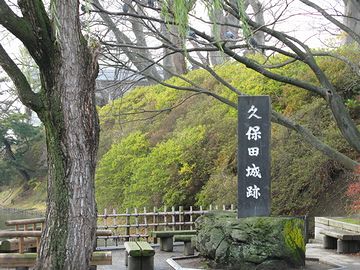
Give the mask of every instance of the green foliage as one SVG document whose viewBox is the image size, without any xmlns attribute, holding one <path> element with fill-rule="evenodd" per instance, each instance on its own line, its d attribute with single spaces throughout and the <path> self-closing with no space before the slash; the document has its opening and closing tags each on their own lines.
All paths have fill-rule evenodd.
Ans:
<svg viewBox="0 0 360 270">
<path fill-rule="evenodd" d="M 131 183 L 128 187 L 128 191 L 124 205 L 127 206 L 144 206 L 148 205 L 155 206 L 160 206 L 164 204 L 176 205 L 178 202 L 182 203 L 186 194 L 182 191 L 185 191 L 189 184 L 189 178 L 195 165 L 190 160 L 187 155 L 189 149 L 203 139 L 204 133 L 204 129 L 200 127 L 196 129 L 188 129 L 179 134 L 174 138 L 158 144 L 152 150 L 150 154 L 139 163 Z"/>
<path fill-rule="evenodd" d="M 360 106 L 360 101 L 356 99 L 347 99 L 345 102 L 346 106 L 350 109 L 358 109 Z"/>
<path fill-rule="evenodd" d="M 349 111 L 351 116 L 353 116 L 353 118 L 359 118 L 360 114 L 360 94 L 357 99 L 354 98 L 348 99 L 345 101 L 345 105 L 346 105 Z"/>
<path fill-rule="evenodd" d="M 1 173 L 0 180 L 0 186 L 6 185 L 10 183 L 10 182 L 14 182 L 14 174 L 16 177 L 17 173 L 13 166 L 9 166 L 9 164 L 8 162 L 4 160 L 0 160 L 0 169 Z"/>
<path fill-rule="evenodd" d="M 352 99 L 355 97 L 360 95 L 360 76 L 348 65 L 343 62 L 344 61 L 337 60 L 331 57 L 322 57 L 321 60 L 321 65 L 325 72 L 329 77 L 331 81 L 336 87 L 338 92 L 343 96 L 345 100 Z M 360 58 L 358 46 L 353 46 L 356 44 L 340 47 L 332 53 L 339 55 L 348 59 L 355 65 L 360 62 Z"/>
<path fill-rule="evenodd" d="M 185 93 L 160 85 L 156 85 L 149 87 L 139 87 L 136 91 L 132 91 L 127 95 L 125 99 L 119 99 L 114 101 L 110 104 L 101 108 L 99 113 L 101 128 L 107 132 L 101 132 L 99 156 L 101 157 L 106 151 L 108 151 L 112 143 L 118 139 L 123 137 L 135 130 L 145 130 L 148 125 L 154 128 L 161 123 L 158 118 L 154 118 L 157 114 L 145 111 L 148 110 L 156 110 L 170 108 L 175 103 L 185 97 Z M 169 81 L 172 83 L 176 83 L 176 81 Z"/>
<path fill-rule="evenodd" d="M 27 155 L 33 150 L 33 146 L 40 142 L 43 139 L 40 127 L 35 127 L 27 122 L 27 117 L 25 114 L 15 113 L 4 113 L 0 115 L 0 146 L 1 154 L 0 166 L 1 170 L 0 179 L 0 185 L 6 185 L 19 179 L 18 169 L 26 170 L 31 175 L 35 176 L 36 174 L 34 170 L 37 167 L 32 165 L 31 161 L 38 160 L 37 157 L 28 157 Z"/>
<path fill-rule="evenodd" d="M 273 214 L 287 214 L 298 215 L 307 213 L 313 211 L 316 206 L 320 196 L 324 193 L 336 176 L 340 174 L 343 170 L 340 166 L 333 162 L 310 146 L 301 141 L 299 135 L 294 132 L 290 132 L 283 127 L 275 126 L 272 131 L 272 186 Z M 331 146 L 347 153 L 349 149 L 346 142 L 341 137 L 332 120 L 332 116 L 326 106 L 325 102 L 321 100 L 315 100 L 315 101 L 302 107 L 293 117 L 298 122 L 305 125 L 314 132 L 314 134 L 321 138 Z"/>
<path fill-rule="evenodd" d="M 284 224 L 283 237 L 284 235 L 285 244 L 287 248 L 292 255 L 292 259 L 295 265 L 303 265 L 305 261 L 305 250 L 304 227 L 305 225 L 303 220 L 297 219 L 299 220 L 293 219 L 291 219 Z"/>
<path fill-rule="evenodd" d="M 162 15 L 167 23 L 174 21 L 177 26 L 179 30 L 180 35 L 184 38 L 187 34 L 189 22 L 189 12 L 194 6 L 197 0 L 165 0 L 162 2 L 161 11 Z M 247 17 L 245 5 L 245 0 L 236 0 L 237 8 L 238 6 L 239 17 L 242 25 L 241 25 L 245 38 L 249 38 L 251 35 L 251 31 L 247 21 Z M 223 9 L 223 4 L 221 0 L 214 0 L 210 1 L 204 0 L 206 1 L 200 1 L 204 4 L 210 18 L 216 17 L 216 12 Z M 219 27 L 216 24 L 213 26 L 215 29 L 214 33 L 218 32 L 215 30 Z M 212 21 L 217 21 L 214 19 L 212 19 Z"/>
<path fill-rule="evenodd" d="M 120 208 L 183 205 L 236 204 L 237 183 L 236 160 L 236 144 L 237 110 L 208 96 L 198 95 L 190 97 L 192 93 L 170 89 L 160 85 L 136 88 L 122 98 L 104 107 L 99 110 L 102 130 L 101 136 L 100 159 L 96 177 L 97 197 L 100 208 L 109 207 Z M 304 214 L 312 211 L 318 202 L 319 198 L 331 185 L 330 179 L 342 173 L 343 169 L 303 142 L 299 135 L 274 124 L 272 130 L 272 172 L 273 214 Z M 228 64 L 216 67 L 217 74 L 244 93 L 251 95 L 270 95 L 274 109 L 287 115 L 308 128 L 318 137 L 355 159 L 356 155 L 342 138 L 336 127 L 326 103 L 312 93 L 268 79 L 239 64 Z M 196 70 L 185 75 L 187 79 L 236 103 L 237 96 L 226 88 L 203 70 Z M 313 83 L 317 80 L 308 68 L 299 61 L 272 71 Z M 342 70 L 349 67 L 339 64 L 325 70 L 330 77 L 335 77 L 334 81 L 354 81 L 352 74 Z M 189 86 L 179 78 L 172 78 L 167 82 L 180 86 Z M 283 57 L 275 57 L 268 59 L 270 65 L 288 60 Z M 325 57 L 316 59 L 320 66 L 329 66 L 329 58 Z M 353 87 L 348 98 L 353 100 L 357 94 Z M 261 56 L 255 56 L 253 61 L 261 61 Z M 155 110 L 163 110 L 160 114 Z M 181 106 L 176 106 L 185 101 Z"/>
<path fill-rule="evenodd" d="M 43 178 L 46 174 L 46 149 L 43 131 L 41 126 L 35 126 L 29 121 L 31 117 L 27 114 L 30 112 L 26 109 L 26 114 L 20 113 L 18 108 L 14 105 L 1 112 L 0 117 L 0 179 L 0 185 L 14 184 L 27 178 L 26 173 L 31 177 L 38 177 Z M 19 60 L 21 64 L 19 67 L 26 78 L 33 92 L 40 93 L 41 83 L 36 63 L 25 48 L 20 48 L 20 56 Z M 8 89 L 7 92 L 12 95 L 11 89 Z"/>
<path fill-rule="evenodd" d="M 1 114 L 0 117 L 1 122 L 0 127 L 0 139 L 1 137 L 0 146 L 4 143 L 3 138 L 6 138 L 10 143 L 20 145 L 26 141 L 30 138 L 35 136 L 39 133 L 39 129 L 26 122 L 27 116 L 23 114 L 17 113 L 13 113 L 9 114 Z"/>
<path fill-rule="evenodd" d="M 115 206 L 122 203 L 124 197 L 124 191 L 130 180 L 139 160 L 145 157 L 149 150 L 149 145 L 145 136 L 139 132 L 135 132 L 130 134 L 122 140 L 112 145 L 111 148 L 103 157 L 99 162 L 96 177 L 96 189 L 98 197 L 98 203 L 100 207 L 111 206 Z"/>
<path fill-rule="evenodd" d="M 170 23 L 170 22 L 174 21 L 175 23 L 178 27 L 180 35 L 184 38 L 186 35 L 188 27 L 188 23 L 189 17 L 188 15 L 190 10 L 193 8 L 196 1 L 194 0 L 164 0 L 162 3 L 162 8 L 161 12 L 162 14 L 165 18 L 166 23 Z M 173 19 L 173 20 L 170 20 L 170 18 Z"/>
<path fill-rule="evenodd" d="M 218 174 L 212 174 L 209 180 L 203 188 L 200 193 L 197 194 L 197 205 L 202 206 L 207 206 L 212 204 L 215 205 L 227 205 L 236 204 L 237 198 L 237 179 L 236 175 L 228 174 L 223 172 Z"/>
</svg>

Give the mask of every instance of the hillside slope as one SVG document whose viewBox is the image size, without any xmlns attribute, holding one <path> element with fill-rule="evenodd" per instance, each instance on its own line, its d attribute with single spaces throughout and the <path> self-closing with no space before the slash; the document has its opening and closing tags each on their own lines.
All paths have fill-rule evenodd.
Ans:
<svg viewBox="0 0 360 270">
<path fill-rule="evenodd" d="M 160 85 L 135 89 L 122 98 L 100 109 L 101 128 L 101 150 L 96 179 L 97 197 L 100 209 L 106 207 L 124 208 L 129 207 L 176 206 L 181 205 L 236 204 L 236 117 L 237 113 L 235 109 L 209 96 L 171 89 Z M 355 175 L 316 151 L 302 140 L 297 134 L 273 123 L 272 128 L 272 199 L 273 213 L 283 215 L 294 214 L 342 215 L 348 209 L 348 199 L 346 192 L 348 185 L 357 180 Z M 217 73 L 245 93 L 271 96 L 273 109 L 283 113 L 312 130 L 314 134 L 332 146 L 353 158 L 359 158 L 341 137 L 335 125 L 329 110 L 321 99 L 308 92 L 270 80 L 239 65 L 235 64 L 216 68 Z M 227 91 L 224 87 L 203 70 L 196 70 L 186 75 L 187 79 L 205 88 L 235 101 L 236 95 Z M 350 92 L 354 95 L 360 90 L 350 83 L 352 77 L 343 70 L 347 68 L 340 64 L 332 65 L 328 72 L 335 72 L 340 86 L 352 85 Z M 294 64 L 278 71 L 288 73 L 313 80 L 306 69 L 300 65 Z M 184 87 L 184 82 L 179 79 L 172 79 L 171 83 Z M 328 204 L 334 200 L 338 202 L 335 207 Z M 347 87 L 347 98 L 352 98 Z M 323 65 L 328 65 L 325 58 Z"/>
<path fill-rule="evenodd" d="M 175 206 L 236 204 L 237 188 L 236 147 L 237 111 L 231 107 L 207 95 L 171 89 L 161 85 L 136 88 L 123 97 L 99 109 L 101 125 L 101 134 L 96 181 L 96 193 L 99 210 L 113 207 L 120 210 L 129 207 Z M 271 144 L 272 172 L 272 214 L 277 215 L 343 215 L 351 210 L 352 198 L 348 196 L 349 185 L 360 188 L 359 176 L 343 168 L 305 143 L 299 135 L 273 123 Z M 229 64 L 216 68 L 217 74 L 245 93 L 255 95 L 270 95 L 273 109 L 282 113 L 311 130 L 316 136 L 350 157 L 359 160 L 359 155 L 352 150 L 342 138 L 324 101 L 310 93 L 288 85 L 272 81 L 238 64 Z M 320 64 L 325 67 L 334 84 L 343 96 L 354 119 L 359 123 L 360 107 L 358 99 L 360 91 L 358 77 L 354 76 L 344 64 L 327 58 L 321 58 Z M 44 208 L 46 196 L 45 175 L 41 174 L 29 183 L 27 191 L 23 192 L 20 187 L 0 187 L 0 207 Z M 201 87 L 235 102 L 237 97 L 202 69 L 186 73 L 185 78 Z M 296 62 L 276 71 L 311 81 L 315 80 L 309 71 L 300 64 Z M 28 160 L 39 164 L 38 168 L 45 172 L 45 163 L 38 151 L 29 151 Z M 179 78 L 173 78 L 166 82 L 181 87 L 190 85 Z M 44 141 L 33 146 L 36 149 L 44 149 Z"/>
</svg>

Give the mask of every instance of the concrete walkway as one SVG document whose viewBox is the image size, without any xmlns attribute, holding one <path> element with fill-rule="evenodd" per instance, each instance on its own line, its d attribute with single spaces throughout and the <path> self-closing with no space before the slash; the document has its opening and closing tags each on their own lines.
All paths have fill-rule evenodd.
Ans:
<svg viewBox="0 0 360 270">
<path fill-rule="evenodd" d="M 154 265 L 155 270 L 171 270 L 174 268 L 172 268 L 167 264 L 166 260 L 169 258 L 175 257 L 182 256 L 183 252 L 183 245 L 174 245 L 174 251 L 172 252 L 167 252 L 161 251 L 160 252 L 159 247 L 155 247 L 155 252 Z M 98 265 L 97 270 L 127 270 L 127 267 L 125 267 L 125 253 L 123 249 L 119 249 L 121 250 L 114 250 L 112 251 L 113 263 L 111 266 L 99 266 Z"/>
<path fill-rule="evenodd" d="M 321 244 L 307 244 L 306 249 L 306 258 L 309 260 L 319 260 L 319 262 L 330 265 L 328 269 L 335 270 L 335 269 L 348 270 L 360 270 L 360 255 L 349 255 L 337 254 L 335 250 L 327 250 L 323 249 Z M 155 270 L 173 270 L 165 261 L 170 258 L 182 256 L 183 246 L 176 245 L 178 246 L 174 246 L 174 252 L 164 252 L 159 250 L 159 246 L 155 248 L 156 252 L 155 259 Z M 121 249 L 112 251 L 113 259 L 113 266 L 98 266 L 98 270 L 127 270 L 124 264 L 124 250 Z"/>
<path fill-rule="evenodd" d="M 348 255 L 341 254 L 337 254 L 335 250 L 323 249 L 321 244 L 315 243 L 310 243 L 312 244 L 307 244 L 306 249 L 306 259 L 317 259 L 322 263 L 334 265 L 333 269 L 356 270 L 360 270 L 360 254 L 355 255 L 347 254 Z"/>
</svg>

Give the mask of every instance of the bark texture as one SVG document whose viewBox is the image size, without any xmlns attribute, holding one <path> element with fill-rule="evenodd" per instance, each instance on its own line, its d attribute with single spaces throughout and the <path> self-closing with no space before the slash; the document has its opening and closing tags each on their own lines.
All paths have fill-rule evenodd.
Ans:
<svg viewBox="0 0 360 270">
<path fill-rule="evenodd" d="M 360 0 L 344 0 L 345 8 L 345 13 L 344 24 L 351 29 L 358 35 L 360 36 Z M 347 35 L 346 39 L 346 43 L 349 44 L 354 42 L 355 40 L 349 35 Z"/>
<path fill-rule="evenodd" d="M 96 210 L 94 188 L 95 164 L 99 132 L 98 119 L 95 104 L 95 80 L 98 70 L 96 51 L 96 46 L 89 48 L 81 33 L 79 18 L 79 4 L 78 0 L 57 1 L 52 10 L 52 21 L 48 16 L 42 1 L 38 0 L 22 0 L 18 2 L 22 17 L 17 16 L 4 0 L 0 0 L 0 24 L 19 39 L 25 46 L 39 67 L 41 79 L 41 93 L 35 93 L 23 74 L 0 44 L 0 64 L 13 81 L 16 87 L 21 101 L 28 107 L 37 112 L 45 127 L 47 143 L 48 163 L 48 192 L 46 218 L 46 222 L 41 241 L 38 261 L 35 269 L 58 270 L 88 270 L 91 255 L 94 247 L 96 226 Z"/>
<path fill-rule="evenodd" d="M 49 170 L 48 187 L 48 205 L 46 215 L 46 224 L 41 243 L 40 254 L 36 269 L 89 269 L 89 263 L 95 242 L 96 220 L 96 210 L 94 188 L 94 178 L 99 129 L 94 97 L 95 87 L 95 79 L 98 71 L 96 58 L 81 35 L 80 24 L 78 18 L 78 1 L 58 1 L 56 6 L 59 23 L 56 54 L 53 58 L 50 76 L 46 77 L 43 70 L 41 72 L 44 84 L 44 102 L 45 110 L 39 115 L 46 128 Z"/>
</svg>

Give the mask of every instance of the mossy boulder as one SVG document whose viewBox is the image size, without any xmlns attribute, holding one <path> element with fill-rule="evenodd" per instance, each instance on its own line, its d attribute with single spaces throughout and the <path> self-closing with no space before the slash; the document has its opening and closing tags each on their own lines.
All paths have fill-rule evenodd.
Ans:
<svg viewBox="0 0 360 270">
<path fill-rule="evenodd" d="M 237 219 L 236 214 L 224 212 L 212 212 L 198 218 L 195 223 L 197 232 L 195 240 L 195 246 L 202 256 L 208 258 L 212 264 L 223 269 L 236 269 L 240 270 L 244 269 L 249 270 L 254 269 L 258 270 L 283 269 L 287 269 L 291 267 L 301 267 L 305 265 L 305 247 L 303 234 L 304 228 L 304 224 L 303 220 L 296 218 L 270 217 L 254 217 Z"/>
</svg>

